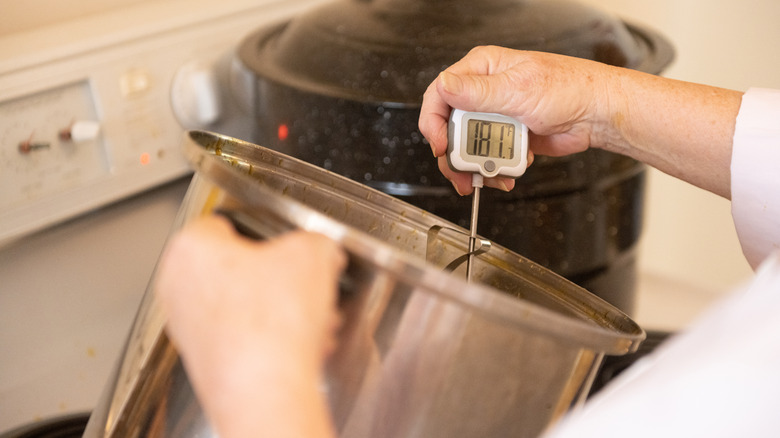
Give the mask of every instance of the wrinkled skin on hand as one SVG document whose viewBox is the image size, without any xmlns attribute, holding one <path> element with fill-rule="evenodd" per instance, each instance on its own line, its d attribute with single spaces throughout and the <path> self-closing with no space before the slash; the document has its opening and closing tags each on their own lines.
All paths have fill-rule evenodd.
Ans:
<svg viewBox="0 0 780 438">
<path fill-rule="evenodd" d="M 529 127 L 529 163 L 533 162 L 533 154 L 559 156 L 584 151 L 592 143 L 591 138 L 600 127 L 592 122 L 598 118 L 594 115 L 599 109 L 592 103 L 603 99 L 594 95 L 605 92 L 605 84 L 611 79 L 606 67 L 603 72 L 593 71 L 595 67 L 602 67 L 574 58 L 567 58 L 567 63 L 559 67 L 559 56 L 542 53 L 510 51 L 499 47 L 478 47 L 445 71 L 429 86 L 424 96 L 419 127 L 431 145 L 434 155 L 438 157 L 441 172 L 452 181 L 459 193 L 469 193 L 471 184 L 467 175 L 457 174 L 448 167 L 445 156 L 447 145 L 447 122 L 452 107 L 468 111 L 501 113 L 515 118 Z M 502 189 L 511 189 L 515 183 L 510 178 L 497 181 L 486 181 L 486 185 Z M 548 93 L 547 88 L 555 87 L 556 93 Z"/>
<path fill-rule="evenodd" d="M 445 156 L 447 147 L 447 121 L 452 108 L 470 111 L 501 113 L 515 118 L 529 127 L 529 166 L 535 154 L 561 156 L 581 152 L 593 146 L 635 158 L 681 179 L 725 197 L 729 197 L 731 141 L 742 93 L 674 80 L 582 59 L 547 53 L 521 51 L 495 47 L 478 47 L 443 72 L 430 85 L 424 95 L 418 127 L 431 145 L 434 156 L 438 157 L 439 168 L 461 194 L 472 193 L 470 175 L 455 172 L 448 168 Z M 506 190 L 513 188 L 515 181 L 505 178 L 485 180 L 485 185 Z"/>
</svg>

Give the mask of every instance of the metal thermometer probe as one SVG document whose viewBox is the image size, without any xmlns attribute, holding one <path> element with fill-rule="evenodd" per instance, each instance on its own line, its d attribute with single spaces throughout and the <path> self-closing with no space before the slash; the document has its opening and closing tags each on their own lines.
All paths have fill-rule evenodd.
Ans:
<svg viewBox="0 0 780 438">
<path fill-rule="evenodd" d="M 480 197 L 480 191 L 483 185 L 483 179 L 482 175 L 478 173 L 474 173 L 472 177 L 473 194 L 472 195 L 472 206 L 470 224 L 469 231 L 470 229 L 469 237 L 468 256 L 466 268 L 466 277 L 468 282 L 471 282 L 472 264 L 473 255 L 476 249 L 477 228 L 478 220 Z"/>
<path fill-rule="evenodd" d="M 495 113 L 467 112 L 453 108 L 450 117 L 448 127 L 448 145 L 447 158 L 449 166 L 456 171 L 472 173 L 472 182 L 473 190 L 466 275 L 468 282 L 472 281 L 473 255 L 476 249 L 477 226 L 480 200 L 480 190 L 483 186 L 483 179 L 500 176 L 515 178 L 520 176 L 525 172 L 527 165 L 528 135 L 526 126 L 513 118 Z"/>
</svg>

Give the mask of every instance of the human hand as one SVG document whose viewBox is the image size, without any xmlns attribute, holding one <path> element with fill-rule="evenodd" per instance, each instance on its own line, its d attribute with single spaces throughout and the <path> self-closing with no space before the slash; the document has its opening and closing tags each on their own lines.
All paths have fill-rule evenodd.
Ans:
<svg viewBox="0 0 780 438">
<path fill-rule="evenodd" d="M 441 172 L 449 179 L 460 194 L 471 193 L 471 175 L 451 171 L 446 160 L 448 119 L 452 108 L 471 111 L 500 113 L 517 119 L 529 127 L 529 166 L 535 154 L 558 156 L 580 152 L 605 140 L 598 136 L 609 135 L 608 83 L 612 75 L 610 67 L 595 62 L 553 54 L 512 50 L 498 47 L 478 47 L 440 74 L 424 94 L 419 125 L 422 134 L 427 138 L 438 161 Z M 485 185 L 510 191 L 514 186 L 514 180 L 507 178 L 485 179 Z"/>
<path fill-rule="evenodd" d="M 171 240 L 161 260 L 154 288 L 168 319 L 167 332 L 179 352 L 194 388 L 207 414 L 222 436 L 305 436 L 330 426 L 327 407 L 319 388 L 324 357 L 334 344 L 334 332 L 338 325 L 336 309 L 337 280 L 346 263 L 345 255 L 334 242 L 324 236 L 296 231 L 265 242 L 252 241 L 238 235 L 224 218 L 208 217 L 191 223 Z"/>
<path fill-rule="evenodd" d="M 452 108 L 471 111 L 500 113 L 517 119 L 529 128 L 529 166 L 535 155 L 563 156 L 595 147 L 629 156 L 690 183 L 725 197 L 730 198 L 730 164 L 735 122 L 742 98 L 741 92 L 671 79 L 583 59 L 547 53 L 519 51 L 497 47 L 478 47 L 440 74 L 425 91 L 419 123 L 420 130 L 430 143 L 442 173 L 450 179 L 459 193 L 467 194 L 472 192 L 470 175 L 451 171 L 446 161 L 448 118 Z M 485 185 L 507 190 L 514 188 L 514 180 L 504 179 L 485 179 Z"/>
</svg>

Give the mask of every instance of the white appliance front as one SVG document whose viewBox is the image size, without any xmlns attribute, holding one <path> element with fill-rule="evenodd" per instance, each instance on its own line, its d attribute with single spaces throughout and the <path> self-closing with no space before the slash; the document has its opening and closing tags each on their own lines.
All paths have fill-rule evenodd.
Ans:
<svg viewBox="0 0 780 438">
<path fill-rule="evenodd" d="M 0 433 L 46 419 L 92 409 L 115 362 L 184 194 L 191 171 L 178 150 L 185 128 L 207 129 L 243 138 L 249 135 L 248 114 L 240 109 L 242 72 L 233 62 L 233 52 L 243 37 L 253 30 L 311 7 L 313 0 L 36 0 L 28 2 L 0 1 L 0 173 L 0 394 Z"/>
</svg>

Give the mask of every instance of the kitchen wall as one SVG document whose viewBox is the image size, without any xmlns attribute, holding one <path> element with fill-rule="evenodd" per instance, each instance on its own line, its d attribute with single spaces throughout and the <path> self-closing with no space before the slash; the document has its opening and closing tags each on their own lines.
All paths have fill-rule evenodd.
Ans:
<svg viewBox="0 0 780 438">
<path fill-rule="evenodd" d="M 71 0 L 54 2 L 50 0 L 26 0 L 22 2 L 15 0 L 0 0 L 0 36 L 12 34 L 21 31 L 28 31 L 38 27 L 58 23 L 92 14 L 113 10 L 117 8 L 149 0 Z"/>
<path fill-rule="evenodd" d="M 710 301 L 746 279 L 752 272 L 743 258 L 731 219 L 729 202 L 654 170 L 650 173 L 644 237 L 641 242 L 640 261 L 641 277 L 638 321 L 660 326 L 678 326 L 685 323 Z M 614 12 L 625 20 L 647 25 L 666 35 L 676 47 L 678 57 L 664 75 L 673 78 L 740 90 L 756 87 L 780 88 L 780 55 L 776 49 L 780 38 L 780 3 L 776 0 L 658 0 L 650 2 L 642 0 L 583 0 L 596 7 Z"/>
</svg>

